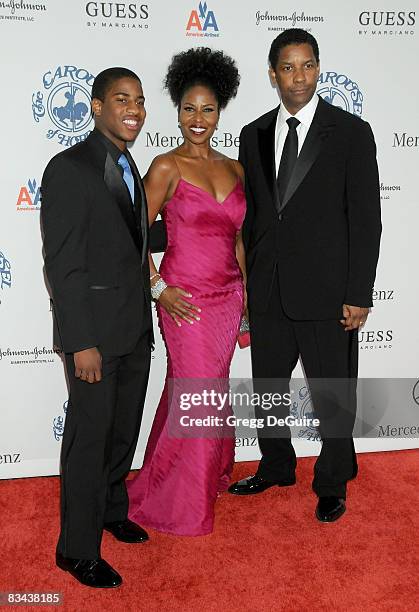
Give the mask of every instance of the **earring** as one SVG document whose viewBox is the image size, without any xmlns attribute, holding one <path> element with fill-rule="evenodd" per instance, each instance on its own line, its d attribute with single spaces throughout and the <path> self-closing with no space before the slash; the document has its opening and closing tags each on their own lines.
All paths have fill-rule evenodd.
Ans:
<svg viewBox="0 0 419 612">
<path fill-rule="evenodd" d="M 178 128 L 181 128 L 181 124 L 182 123 L 178 122 Z"/>
<path fill-rule="evenodd" d="M 218 124 L 217 122 L 215 129 L 218 130 Z"/>
</svg>

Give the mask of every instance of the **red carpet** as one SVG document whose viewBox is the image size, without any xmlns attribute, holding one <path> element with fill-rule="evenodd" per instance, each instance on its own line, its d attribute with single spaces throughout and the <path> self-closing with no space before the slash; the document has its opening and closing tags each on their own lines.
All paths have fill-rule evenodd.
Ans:
<svg viewBox="0 0 419 612">
<path fill-rule="evenodd" d="M 315 498 L 310 489 L 313 459 L 299 459 L 297 486 L 286 489 L 273 488 L 255 497 L 241 498 L 225 494 L 218 500 L 216 528 L 212 535 L 199 538 L 184 538 L 151 533 L 151 542 L 141 545 L 118 544 L 108 533 L 104 535 L 102 554 L 124 577 L 124 585 L 117 590 L 99 591 L 82 586 L 54 566 L 54 551 L 58 528 L 58 500 L 59 482 L 57 477 L 0 481 L 0 541 L 1 553 L 0 590 L 63 592 L 64 603 L 58 610 L 97 612 L 101 610 L 154 612 L 177 611 L 257 612 L 275 611 L 298 612 L 337 611 L 370 612 L 419 611 L 419 450 L 359 455 L 360 473 L 358 479 L 349 485 L 347 513 L 335 524 L 322 525 L 314 518 Z M 249 463 L 236 464 L 234 477 L 239 478 L 249 474 L 256 465 Z M 40 606 L 4 608 L 10 610 L 39 610 Z"/>
</svg>

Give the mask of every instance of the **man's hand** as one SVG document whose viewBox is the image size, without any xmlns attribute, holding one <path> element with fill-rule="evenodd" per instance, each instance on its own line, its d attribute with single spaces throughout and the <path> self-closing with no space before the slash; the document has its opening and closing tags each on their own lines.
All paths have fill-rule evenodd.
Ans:
<svg viewBox="0 0 419 612">
<path fill-rule="evenodd" d="M 345 331 L 349 331 L 357 329 L 365 324 L 369 313 L 369 308 L 348 305 L 344 303 L 343 308 L 343 317 L 340 321 L 345 328 Z"/>
<path fill-rule="evenodd" d="M 90 348 L 74 353 L 75 375 L 78 378 L 89 383 L 99 382 L 102 378 L 101 368 L 102 364 L 102 358 L 100 353 L 97 348 Z"/>
</svg>

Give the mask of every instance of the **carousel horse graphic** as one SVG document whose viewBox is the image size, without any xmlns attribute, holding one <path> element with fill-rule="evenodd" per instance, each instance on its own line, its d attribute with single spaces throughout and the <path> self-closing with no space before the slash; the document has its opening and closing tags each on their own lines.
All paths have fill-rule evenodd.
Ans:
<svg viewBox="0 0 419 612">
<path fill-rule="evenodd" d="M 67 91 L 64 95 L 68 102 L 63 106 L 57 106 L 53 108 L 53 114 L 60 122 L 68 127 L 68 121 L 76 128 L 82 123 L 88 111 L 88 106 L 83 102 L 79 102 L 75 103 L 75 99 L 76 91 L 73 92 Z"/>
</svg>

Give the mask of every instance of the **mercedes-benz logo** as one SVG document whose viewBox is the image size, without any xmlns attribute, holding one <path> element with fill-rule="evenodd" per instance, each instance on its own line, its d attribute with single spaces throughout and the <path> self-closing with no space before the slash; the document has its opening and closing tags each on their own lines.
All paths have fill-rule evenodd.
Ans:
<svg viewBox="0 0 419 612">
<path fill-rule="evenodd" d="M 412 395 L 415 402 L 415 403 L 419 405 L 419 379 L 415 384 L 413 388 Z"/>
</svg>

